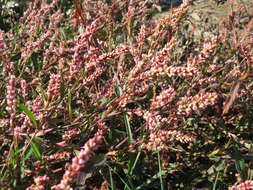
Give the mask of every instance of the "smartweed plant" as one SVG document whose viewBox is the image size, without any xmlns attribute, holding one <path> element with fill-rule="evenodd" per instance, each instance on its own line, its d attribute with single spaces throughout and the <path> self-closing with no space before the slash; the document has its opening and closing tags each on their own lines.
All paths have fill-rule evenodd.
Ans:
<svg viewBox="0 0 253 190">
<path fill-rule="evenodd" d="M 213 30 L 208 38 L 194 38 L 194 22 L 190 20 L 188 9 L 192 5 L 192 0 L 184 0 L 180 6 L 168 10 L 168 16 L 157 20 L 151 19 L 157 10 L 156 5 L 151 0 L 75 0 L 71 2 L 56 0 L 36 0 L 28 4 L 23 16 L 12 24 L 9 30 L 0 30 L 0 174 L 0 189 L 55 190 L 63 190 L 76 189 L 81 183 L 83 189 L 188 189 L 199 188 L 218 189 L 252 187 L 252 124 L 253 104 L 252 93 L 253 33 L 252 7 L 232 1 L 227 5 L 231 7 L 231 13 Z M 99 168 L 95 166 L 95 158 L 99 155 L 104 162 Z M 81 176 L 86 172 L 85 181 L 80 182 Z"/>
</svg>

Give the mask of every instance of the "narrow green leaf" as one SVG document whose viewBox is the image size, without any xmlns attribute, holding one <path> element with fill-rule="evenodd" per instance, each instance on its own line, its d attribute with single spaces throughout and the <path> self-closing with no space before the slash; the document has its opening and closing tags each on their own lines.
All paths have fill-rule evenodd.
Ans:
<svg viewBox="0 0 253 190">
<path fill-rule="evenodd" d="M 111 189 L 114 190 L 115 188 L 114 187 L 114 183 L 112 175 L 111 168 L 109 168 L 110 180 Z"/>
<path fill-rule="evenodd" d="M 38 125 L 36 119 L 36 118 L 30 110 L 30 109 L 25 106 L 26 105 L 20 104 L 19 103 L 19 108 L 25 112 L 25 113 L 29 118 L 32 122 L 33 126 L 37 129 L 38 129 Z"/>
<path fill-rule="evenodd" d="M 161 161 L 160 152 L 159 151 L 157 152 L 158 158 L 159 172 L 163 171 L 162 170 L 161 167 Z M 161 190 L 164 190 L 163 182 L 162 175 L 158 178 L 160 179 L 160 184 Z"/>
<path fill-rule="evenodd" d="M 137 163 L 139 158 L 141 154 L 141 152 L 138 152 L 138 153 L 134 162 L 132 166 L 131 166 L 129 171 L 129 175 L 132 175 Z"/>
<path fill-rule="evenodd" d="M 128 116 L 125 112 L 124 117 L 124 121 L 126 128 L 126 129 L 128 136 L 128 142 L 130 145 L 133 141 L 133 136 L 130 124 L 130 121 Z"/>
<path fill-rule="evenodd" d="M 128 142 L 130 145 L 133 141 L 133 136 L 132 132 L 129 118 L 127 114 L 125 112 L 123 116 L 123 117 L 126 128 L 126 130 L 128 137 Z M 117 85 L 115 87 L 115 91 L 118 97 L 122 96 L 123 95 L 123 91 L 121 87 L 120 86 L 119 79 L 118 81 L 117 74 L 115 74 L 116 80 L 117 78 L 116 82 L 117 80 Z"/>
<path fill-rule="evenodd" d="M 220 150 L 218 149 L 216 150 L 215 150 L 208 155 L 209 157 L 214 156 L 219 153 Z"/>
<path fill-rule="evenodd" d="M 29 141 L 30 143 L 30 147 L 32 150 L 36 159 L 40 159 L 41 158 L 41 154 L 38 146 L 33 140 L 34 139 L 30 139 L 27 135 L 26 137 Z"/>
<path fill-rule="evenodd" d="M 218 170 L 216 177 L 213 187 L 213 190 L 215 190 L 217 185 L 219 175 L 219 171 Z"/>
<path fill-rule="evenodd" d="M 167 173 L 167 170 L 162 170 L 160 171 L 145 182 L 141 185 L 136 188 L 136 190 L 145 189 L 145 187 L 149 186 L 152 182 L 159 178 Z"/>
<path fill-rule="evenodd" d="M 73 116 L 72 111 L 72 95 L 70 90 L 68 90 L 68 99 L 67 97 L 68 101 L 68 106 L 67 104 L 68 108 L 69 119 L 72 120 L 72 114 Z"/>
</svg>

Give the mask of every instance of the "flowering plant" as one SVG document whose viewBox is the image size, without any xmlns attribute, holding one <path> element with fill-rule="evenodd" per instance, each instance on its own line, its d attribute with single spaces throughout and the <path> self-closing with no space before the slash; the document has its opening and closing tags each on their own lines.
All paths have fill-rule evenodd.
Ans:
<svg viewBox="0 0 253 190">
<path fill-rule="evenodd" d="M 233 12 L 214 30 L 209 38 L 201 39 L 194 38 L 194 30 L 185 30 L 194 28 L 194 22 L 189 22 L 188 11 L 193 1 L 186 0 L 178 7 L 170 9 L 167 17 L 155 20 L 151 19 L 156 10 L 154 4 L 147 0 L 114 0 L 108 1 L 76 0 L 71 4 L 57 0 L 48 1 L 42 0 L 35 0 L 28 5 L 22 17 L 7 31 L 0 30 L 0 144 L 0 186 L 4 189 L 46 189 L 65 190 L 72 189 L 79 185 L 77 179 L 85 168 L 97 154 L 104 154 L 106 161 L 100 172 L 92 172 L 82 188 L 93 189 L 131 189 L 163 188 L 167 186 L 173 189 L 208 186 L 223 189 L 233 185 L 236 181 L 242 182 L 248 179 L 252 167 L 247 157 L 252 148 L 252 88 L 251 69 L 253 61 L 252 42 L 252 17 L 242 23 L 237 24 L 245 13 L 244 8 L 239 4 L 229 2 L 238 12 Z"/>
</svg>

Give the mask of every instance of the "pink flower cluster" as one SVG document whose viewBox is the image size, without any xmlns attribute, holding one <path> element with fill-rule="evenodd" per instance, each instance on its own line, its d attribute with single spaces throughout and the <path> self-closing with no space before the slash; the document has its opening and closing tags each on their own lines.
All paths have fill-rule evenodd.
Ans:
<svg viewBox="0 0 253 190">
<path fill-rule="evenodd" d="M 177 41 L 176 40 L 173 36 L 172 39 L 169 40 L 161 51 L 158 51 L 155 56 L 152 57 L 151 61 L 155 63 L 162 63 L 167 59 L 165 58 L 170 58 L 169 53 L 170 55 L 170 52 L 175 45 Z"/>
<path fill-rule="evenodd" d="M 92 61 L 85 66 L 86 70 L 91 70 L 89 69 L 96 67 L 97 65 L 98 67 L 101 62 L 102 64 L 102 62 L 115 57 L 120 55 L 129 51 L 129 47 L 127 46 L 121 48 L 119 47 L 118 47 L 114 50 L 110 52 L 103 54 L 99 56 L 93 61 Z"/>
<path fill-rule="evenodd" d="M 147 149 L 156 151 L 157 150 L 165 150 L 167 149 L 169 144 L 171 144 L 171 142 L 179 141 L 182 143 L 187 143 L 192 141 L 194 139 L 189 135 L 183 134 L 177 130 L 159 130 L 150 134 L 148 144 L 146 145 L 144 145 Z"/>
<path fill-rule="evenodd" d="M 200 93 L 194 96 L 187 97 L 183 97 L 180 102 L 179 100 L 177 114 L 180 115 L 185 115 L 189 116 L 190 115 L 194 112 L 200 113 L 202 111 L 209 105 L 213 106 L 214 105 L 216 104 L 218 98 L 218 94 L 214 92 L 209 92 L 205 93 Z"/>
<path fill-rule="evenodd" d="M 83 81 L 83 86 L 86 86 L 96 79 L 100 76 L 102 75 L 105 70 L 105 68 L 100 66 L 101 67 L 97 67 L 95 72 L 94 72 L 85 79 Z"/>
<path fill-rule="evenodd" d="M 28 92 L 28 88 L 27 84 L 25 80 L 21 80 L 21 95 L 23 96 L 24 100 L 27 100 Z"/>
<path fill-rule="evenodd" d="M 9 80 L 9 83 L 7 87 L 7 97 L 6 95 L 7 101 L 7 105 L 6 109 L 10 115 L 11 119 L 13 119 L 15 115 L 16 105 L 16 100 L 15 98 L 16 94 L 15 90 L 16 92 L 16 77 L 13 75 L 12 74 Z"/>
<path fill-rule="evenodd" d="M 252 190 L 253 188 L 253 180 L 248 180 L 246 181 L 241 183 L 237 185 L 235 185 L 229 188 L 229 190 Z"/>
<path fill-rule="evenodd" d="M 145 41 L 146 37 L 147 29 L 147 27 L 144 23 L 141 27 L 139 32 L 137 36 L 137 43 L 138 49 L 142 49 L 141 48 Z"/>
<path fill-rule="evenodd" d="M 60 81 L 61 83 L 60 78 L 61 80 L 60 75 L 56 75 L 54 74 L 50 76 L 49 86 L 48 87 L 47 92 L 48 98 L 49 100 L 59 95 L 60 87 Z"/>
<path fill-rule="evenodd" d="M 35 184 L 32 185 L 25 190 L 44 190 L 45 188 L 45 184 L 46 186 L 49 182 L 49 177 L 45 175 L 43 176 L 39 176 L 34 179 Z"/>
<path fill-rule="evenodd" d="M 75 138 L 79 132 L 76 128 L 73 129 L 65 131 L 62 137 L 63 140 L 67 142 L 71 141 L 70 140 Z"/>
<path fill-rule="evenodd" d="M 0 55 L 2 55 L 2 53 L 5 49 L 6 47 L 6 43 L 4 39 L 4 33 L 1 29 L 0 31 Z"/>
<path fill-rule="evenodd" d="M 52 32 L 48 30 L 45 34 L 41 35 L 39 39 L 36 41 L 35 42 L 31 41 L 27 41 L 27 42 L 24 47 L 22 51 L 22 55 L 21 56 L 23 60 L 27 60 L 32 52 L 35 51 L 35 52 L 40 50 L 39 49 L 43 46 L 42 45 L 46 40 L 47 39 L 51 36 L 52 36 Z"/>
<path fill-rule="evenodd" d="M 51 21 L 49 25 L 49 28 L 52 29 L 56 29 L 58 24 L 60 23 L 64 15 L 59 9 L 58 11 L 51 15 Z"/>
<path fill-rule="evenodd" d="M 176 94 L 176 92 L 173 88 L 169 88 L 169 89 L 164 90 L 156 97 L 152 100 L 151 107 L 152 110 L 160 108 L 171 102 L 174 98 Z"/>
<path fill-rule="evenodd" d="M 170 22 L 173 27 L 176 28 L 177 28 L 181 20 L 182 16 L 187 10 L 187 9 L 189 6 L 193 1 L 194 0 L 183 0 L 183 3 L 177 8 L 173 10 L 172 9 L 172 14 L 173 14 L 172 18 Z"/>
<path fill-rule="evenodd" d="M 145 112 L 144 112 L 143 116 L 143 120 L 144 118 L 146 122 L 146 126 L 149 131 L 152 132 L 159 128 L 160 127 L 162 123 L 166 121 L 166 119 L 161 117 L 162 116 L 157 113 L 159 112 L 153 112 L 155 113 L 147 111 Z"/>
<path fill-rule="evenodd" d="M 84 146 L 84 149 L 80 151 L 80 152 L 77 156 L 72 159 L 72 162 L 67 168 L 60 183 L 52 188 L 55 190 L 71 190 L 70 183 L 74 181 L 76 176 L 78 175 L 81 168 L 83 168 L 92 155 L 92 152 L 98 148 L 102 142 L 103 138 L 102 129 L 99 129 L 95 136 L 87 141 Z"/>
<path fill-rule="evenodd" d="M 209 41 L 204 44 L 204 48 L 203 49 L 198 56 L 194 57 L 193 60 L 189 59 L 187 63 L 187 65 L 191 65 L 194 66 L 202 63 L 211 56 L 211 55 L 217 46 L 217 45 L 219 41 L 219 36 L 215 36 L 210 40 L 212 41 Z"/>
<path fill-rule="evenodd" d="M 43 156 L 43 159 L 49 161 L 50 161 L 50 163 L 54 162 L 58 162 L 68 160 L 70 157 L 70 153 L 68 152 L 58 152 L 60 153 L 56 153 L 49 156 Z"/>
</svg>

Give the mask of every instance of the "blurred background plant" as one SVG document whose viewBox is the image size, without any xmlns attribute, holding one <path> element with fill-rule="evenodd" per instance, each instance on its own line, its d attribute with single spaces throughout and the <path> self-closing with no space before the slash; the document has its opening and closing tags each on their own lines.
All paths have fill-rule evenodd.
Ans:
<svg viewBox="0 0 253 190">
<path fill-rule="evenodd" d="M 23 1 L 15 0 L 0 0 L 0 29 L 7 31 L 11 28 L 16 21 L 18 21 L 22 14 L 26 6 L 26 3 L 30 0 L 21 0 Z"/>
</svg>

